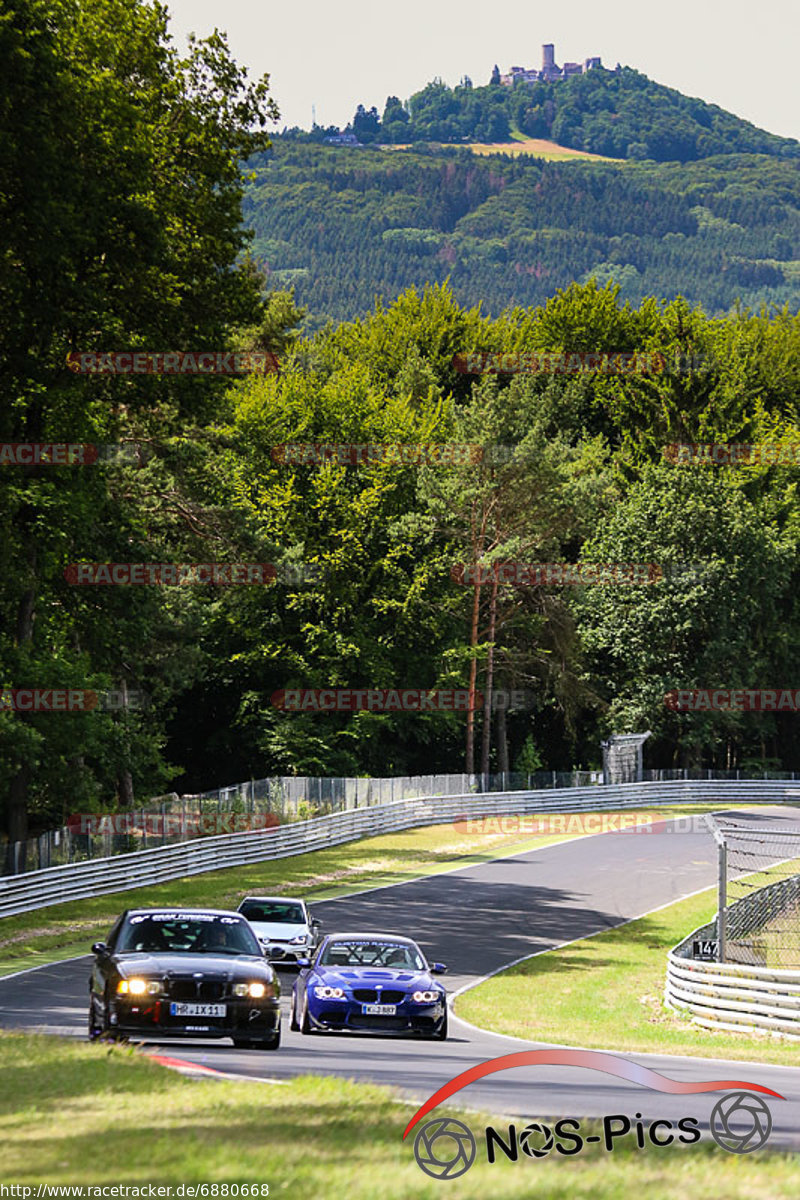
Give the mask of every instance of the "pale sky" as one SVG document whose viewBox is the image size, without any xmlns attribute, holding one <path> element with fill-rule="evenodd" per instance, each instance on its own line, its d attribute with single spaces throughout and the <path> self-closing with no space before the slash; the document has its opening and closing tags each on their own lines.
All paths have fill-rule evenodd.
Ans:
<svg viewBox="0 0 800 1200">
<path fill-rule="evenodd" d="M 647 0 L 566 0 L 548 3 L 538 0 L 405 0 L 404 4 L 366 3 L 362 0 L 302 0 L 298 4 L 236 0 L 168 0 L 173 38 L 183 48 L 186 33 L 208 34 L 216 27 L 227 32 L 233 56 L 256 76 L 268 71 L 283 125 L 310 128 L 313 103 L 318 124 L 346 125 L 359 102 L 382 110 L 388 94 L 404 100 L 438 75 L 452 87 L 466 73 L 476 85 L 487 83 L 494 62 L 505 72 L 512 65 L 541 67 L 541 43 L 555 42 L 557 64 L 600 54 L 604 66 L 629 65 L 658 82 L 716 104 L 773 133 L 800 138 L 800 71 L 798 67 L 800 3 L 796 0 L 670 0 L 666 5 Z"/>
</svg>

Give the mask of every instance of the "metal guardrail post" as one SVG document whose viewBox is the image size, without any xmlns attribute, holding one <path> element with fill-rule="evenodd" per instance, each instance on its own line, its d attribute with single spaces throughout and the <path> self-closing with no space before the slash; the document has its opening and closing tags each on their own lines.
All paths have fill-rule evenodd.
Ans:
<svg viewBox="0 0 800 1200">
<path fill-rule="evenodd" d="M 718 916 L 717 923 L 718 945 L 718 961 L 723 964 L 726 959 L 727 892 L 727 846 L 723 837 L 721 835 L 718 845 Z"/>
</svg>

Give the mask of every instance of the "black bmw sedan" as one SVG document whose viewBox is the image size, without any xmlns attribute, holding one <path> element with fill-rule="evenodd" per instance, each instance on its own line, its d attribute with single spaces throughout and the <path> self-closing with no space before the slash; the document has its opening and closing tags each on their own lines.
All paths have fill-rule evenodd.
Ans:
<svg viewBox="0 0 800 1200">
<path fill-rule="evenodd" d="M 113 927 L 106 942 L 93 944 L 95 959 L 90 980 L 89 1038 L 232 1038 L 235 1046 L 275 1051 L 280 1043 L 280 984 L 247 921 L 239 913 L 216 910 L 182 909 L 139 909 L 124 911 Z"/>
</svg>

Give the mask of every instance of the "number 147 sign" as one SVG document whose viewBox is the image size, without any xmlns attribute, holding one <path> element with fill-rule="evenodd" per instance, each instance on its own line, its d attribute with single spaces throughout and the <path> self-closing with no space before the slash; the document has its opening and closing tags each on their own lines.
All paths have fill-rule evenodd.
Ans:
<svg viewBox="0 0 800 1200">
<path fill-rule="evenodd" d="M 719 956 L 719 940 L 694 940 L 692 943 L 692 958 L 706 961 L 716 961 Z"/>
</svg>

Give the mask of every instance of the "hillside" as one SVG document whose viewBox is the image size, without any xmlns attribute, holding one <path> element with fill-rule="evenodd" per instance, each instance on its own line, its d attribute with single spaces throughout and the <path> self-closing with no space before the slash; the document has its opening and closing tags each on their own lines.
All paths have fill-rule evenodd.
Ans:
<svg viewBox="0 0 800 1200">
<path fill-rule="evenodd" d="M 657 83 L 628 66 L 615 72 L 599 68 L 563 81 L 520 84 L 510 88 L 498 84 L 475 88 L 467 81 L 453 89 L 436 79 L 403 104 L 394 95 L 387 98 L 381 118 L 375 107 L 368 111 L 361 105 L 348 129 L 364 144 L 431 142 L 446 143 L 507 141 L 516 130 L 528 137 L 548 139 L 564 146 L 612 158 L 685 162 L 731 153 L 763 154 L 796 159 L 800 156 L 799 141 L 773 135 L 712 104 Z M 298 140 L 322 141 L 330 131 L 316 127 L 310 134 L 294 129 L 287 134 Z"/>
<path fill-rule="evenodd" d="M 255 235 L 251 251 L 274 287 L 294 286 L 297 301 L 310 309 L 310 330 L 328 319 L 345 320 L 371 311 L 376 295 L 390 302 L 407 287 L 450 280 L 457 301 L 495 315 L 509 305 L 538 305 L 571 281 L 616 279 L 623 299 L 636 303 L 647 295 L 670 297 L 680 294 L 714 314 L 727 311 L 739 300 L 754 308 L 767 303 L 800 307 L 800 160 L 773 155 L 728 154 L 682 164 L 546 161 L 526 156 L 480 156 L 469 149 L 418 146 L 413 150 L 317 146 L 278 138 L 272 150 L 253 160 L 255 178 L 245 195 L 244 214 Z"/>
</svg>

